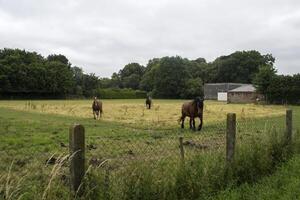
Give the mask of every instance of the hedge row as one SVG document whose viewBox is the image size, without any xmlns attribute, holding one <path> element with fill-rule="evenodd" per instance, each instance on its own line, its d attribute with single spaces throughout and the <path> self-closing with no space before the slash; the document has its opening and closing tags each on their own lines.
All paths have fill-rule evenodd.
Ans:
<svg viewBox="0 0 300 200">
<path fill-rule="evenodd" d="M 147 94 L 145 91 L 136 90 L 128 89 L 110 88 L 106 88 L 108 89 L 98 89 L 94 92 L 94 96 L 97 96 L 98 98 L 105 99 L 133 99 L 146 98 Z"/>
</svg>

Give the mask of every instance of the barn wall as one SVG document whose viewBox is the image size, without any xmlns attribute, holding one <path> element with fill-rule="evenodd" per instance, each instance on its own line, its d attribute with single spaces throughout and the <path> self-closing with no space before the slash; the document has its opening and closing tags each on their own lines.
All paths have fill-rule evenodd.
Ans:
<svg viewBox="0 0 300 200">
<path fill-rule="evenodd" d="M 254 92 L 228 92 L 228 101 L 226 102 L 231 103 L 254 103 L 256 102 L 257 94 Z"/>
</svg>

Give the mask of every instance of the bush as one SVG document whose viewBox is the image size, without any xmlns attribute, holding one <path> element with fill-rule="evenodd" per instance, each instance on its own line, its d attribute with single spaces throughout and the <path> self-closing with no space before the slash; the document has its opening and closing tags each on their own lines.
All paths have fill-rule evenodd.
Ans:
<svg viewBox="0 0 300 200">
<path fill-rule="evenodd" d="M 94 94 L 94 96 L 96 96 L 102 99 L 137 99 L 146 98 L 147 94 L 146 92 L 138 90 L 126 89 L 113 88 L 110 88 L 106 89 L 98 89 L 93 92 Z"/>
</svg>

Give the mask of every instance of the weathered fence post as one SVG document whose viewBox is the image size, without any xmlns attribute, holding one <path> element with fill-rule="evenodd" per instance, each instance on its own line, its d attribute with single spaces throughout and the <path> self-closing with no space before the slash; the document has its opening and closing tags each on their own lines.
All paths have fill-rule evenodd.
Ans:
<svg viewBox="0 0 300 200">
<path fill-rule="evenodd" d="M 70 126 L 69 133 L 69 149 L 71 158 L 70 161 L 70 178 L 71 190 L 72 190 L 79 195 L 82 194 L 84 188 L 82 184 L 82 182 L 85 172 L 85 131 L 83 126 L 78 124 L 75 124 Z"/>
<path fill-rule="evenodd" d="M 180 149 L 180 152 L 181 160 L 184 161 L 184 152 L 183 141 L 183 137 L 181 137 L 183 136 L 179 137 L 179 141 L 180 147 L 179 145 Z"/>
<path fill-rule="evenodd" d="M 229 163 L 233 161 L 234 157 L 235 148 L 236 130 L 236 114 L 234 113 L 228 113 L 227 116 L 227 122 L 226 139 L 226 161 Z"/>
<path fill-rule="evenodd" d="M 293 110 L 290 109 L 286 110 L 286 139 L 285 137 L 286 141 L 286 144 L 290 144 L 292 140 L 292 111 Z"/>
</svg>

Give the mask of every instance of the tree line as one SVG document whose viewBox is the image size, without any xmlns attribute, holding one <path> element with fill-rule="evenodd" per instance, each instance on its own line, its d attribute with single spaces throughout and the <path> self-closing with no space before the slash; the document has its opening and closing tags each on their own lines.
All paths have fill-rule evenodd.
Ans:
<svg viewBox="0 0 300 200">
<path fill-rule="evenodd" d="M 276 59 L 270 54 L 263 55 L 256 51 L 238 51 L 226 56 L 221 56 L 211 62 L 207 62 L 204 58 L 199 58 L 192 60 L 178 56 L 170 57 L 154 58 L 149 60 L 146 66 L 143 66 L 138 63 L 130 63 L 125 66 L 118 73 L 114 73 L 111 78 L 107 80 L 109 85 L 112 87 L 140 89 L 148 92 L 151 96 L 162 98 L 192 98 L 196 96 L 203 96 L 203 83 L 228 82 L 251 83 L 258 72 L 260 67 L 266 65 L 273 65 Z"/>
<path fill-rule="evenodd" d="M 270 102 L 278 102 L 283 99 L 289 102 L 294 98 L 293 102 L 297 101 L 297 97 L 294 97 L 291 92 L 298 94 L 299 86 L 299 75 L 289 76 L 277 75 L 276 70 L 274 66 L 275 58 L 270 54 L 263 55 L 259 52 L 254 50 L 248 51 L 237 51 L 229 55 L 221 56 L 209 63 L 202 57 L 192 60 L 178 56 L 155 58 L 149 60 L 146 66 L 136 63 L 130 63 L 126 65 L 120 70 L 112 74 L 111 78 L 102 78 L 97 76 L 93 73 L 87 74 L 83 72 L 82 68 L 72 65 L 65 55 L 51 55 L 44 57 L 37 53 L 18 49 L 5 49 L 0 49 L 0 91 L 3 96 L 24 96 L 28 95 L 32 96 L 55 97 L 59 98 L 72 96 L 77 97 L 90 97 L 95 95 L 107 98 L 143 98 L 147 94 L 159 98 L 192 98 L 196 96 L 203 96 L 203 84 L 207 83 L 224 82 L 254 83 L 260 92 L 265 95 Z M 267 87 L 265 81 L 266 77 L 269 81 Z"/>
<path fill-rule="evenodd" d="M 265 65 L 260 67 L 259 71 L 256 75 L 253 81 L 254 85 L 255 85 L 258 92 L 264 95 L 266 101 L 270 103 L 283 104 L 300 104 L 300 74 L 288 75 L 278 75 L 276 70 L 274 66 L 270 65 Z"/>
</svg>

